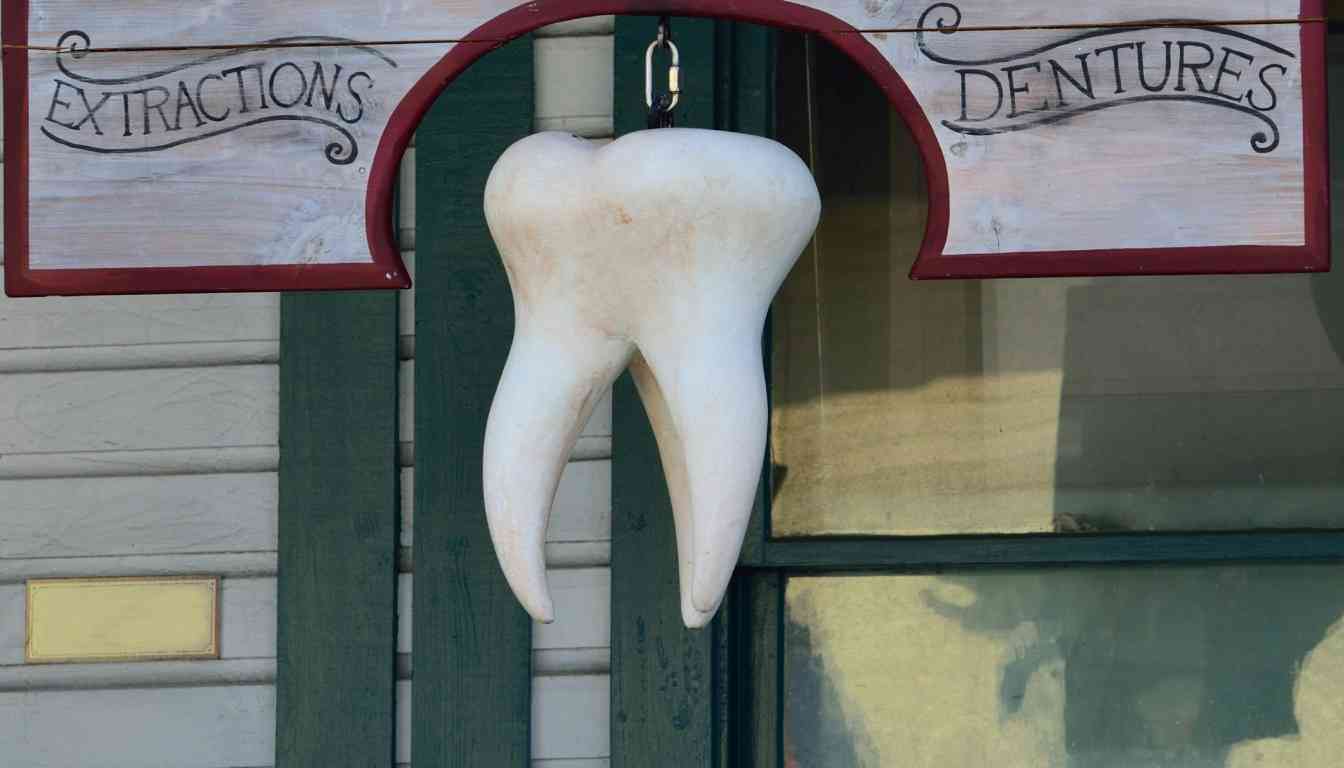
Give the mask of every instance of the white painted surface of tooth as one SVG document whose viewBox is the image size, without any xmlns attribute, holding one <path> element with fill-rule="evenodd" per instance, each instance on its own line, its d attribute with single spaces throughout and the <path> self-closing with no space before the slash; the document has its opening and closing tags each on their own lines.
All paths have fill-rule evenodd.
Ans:
<svg viewBox="0 0 1344 768">
<path fill-rule="evenodd" d="M 534 135 L 510 147 L 495 167 L 485 193 L 487 220 L 507 268 L 516 305 L 517 331 L 487 427 L 484 467 L 486 506 L 500 564 L 523 605 L 540 621 L 553 619 L 542 551 L 548 514 L 559 476 L 583 420 L 638 351 L 635 373 L 653 420 L 676 508 L 684 618 L 688 626 L 704 626 L 717 608 L 733 571 L 751 510 L 764 451 L 767 416 L 760 338 L 769 303 L 816 227 L 820 206 L 816 185 L 805 165 L 790 150 L 772 141 L 738 134 L 688 129 L 636 132 L 603 147 L 560 132 Z"/>
</svg>

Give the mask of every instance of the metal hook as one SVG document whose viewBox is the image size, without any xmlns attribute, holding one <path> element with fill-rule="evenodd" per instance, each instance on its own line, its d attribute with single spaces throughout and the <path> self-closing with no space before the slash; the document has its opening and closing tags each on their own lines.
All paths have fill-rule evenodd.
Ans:
<svg viewBox="0 0 1344 768">
<path fill-rule="evenodd" d="M 652 110 L 659 109 L 668 112 L 676 108 L 679 102 L 680 92 L 680 51 L 671 38 L 668 19 L 664 16 L 659 23 L 657 38 L 650 44 L 646 51 L 646 105 Z M 667 98 L 655 100 L 653 67 L 654 63 L 654 52 L 660 48 L 669 49 L 671 56 L 671 63 L 668 74 L 668 87 Z"/>
</svg>

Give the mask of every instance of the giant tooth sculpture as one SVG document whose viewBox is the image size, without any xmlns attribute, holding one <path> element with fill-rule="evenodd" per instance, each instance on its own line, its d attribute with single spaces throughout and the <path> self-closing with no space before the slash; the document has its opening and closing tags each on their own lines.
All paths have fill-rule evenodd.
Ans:
<svg viewBox="0 0 1344 768">
<path fill-rule="evenodd" d="M 544 540 L 554 494 L 579 432 L 618 375 L 629 366 L 654 429 L 674 508 L 683 621 L 690 628 L 704 627 L 716 613 L 736 564 L 756 493 L 766 445 L 768 412 L 760 339 L 770 302 L 816 229 L 820 198 L 810 171 L 790 150 L 775 142 L 745 135 L 692 129 L 665 129 L 635 133 L 603 146 L 560 132 L 528 136 L 506 151 L 494 168 L 484 194 L 487 221 L 506 268 L 515 303 L 516 333 L 488 420 L 483 453 L 485 505 L 496 553 L 510 586 L 528 612 L 540 622 L 554 621 L 554 609 L 546 579 Z"/>
</svg>

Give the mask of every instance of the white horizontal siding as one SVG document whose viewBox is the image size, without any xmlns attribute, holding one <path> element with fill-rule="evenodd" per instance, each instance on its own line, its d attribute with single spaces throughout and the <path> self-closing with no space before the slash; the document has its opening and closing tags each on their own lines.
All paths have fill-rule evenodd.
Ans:
<svg viewBox="0 0 1344 768">
<path fill-rule="evenodd" d="M 569 672 L 564 676 L 538 676 L 533 679 L 532 755 L 549 768 L 608 768 L 610 752 L 610 672 L 611 404 L 609 397 L 600 404 L 587 431 L 589 445 L 580 444 L 575 456 L 599 460 L 570 464 L 562 480 L 547 538 L 548 575 L 556 608 L 556 623 L 534 626 L 534 666 L 539 671 Z M 609 139 L 613 134 L 614 17 L 602 17 L 561 24 L 539 34 L 535 44 L 537 102 L 535 127 L 539 130 L 566 130 L 593 139 Z"/>
<path fill-rule="evenodd" d="M 0 744 L 4 744 L 7 768 L 234 768 L 269 765 L 274 760 L 274 688 L 270 685 L 229 686 L 153 689 L 12 692 L 0 693 Z"/>
<path fill-rule="evenodd" d="M 572 20 L 551 25 L 537 30 L 535 34 L 536 38 L 557 37 L 601 36 L 609 37 L 614 35 L 615 27 L 615 16 L 607 15 Z"/>
<path fill-rule="evenodd" d="M 609 765 L 609 675 L 585 675 L 581 676 L 538 678 L 534 679 L 532 703 L 532 740 L 531 749 L 534 768 L 586 768 Z M 398 762 L 410 762 L 411 753 L 411 715 L 409 705 L 412 693 L 412 682 L 398 685 L 397 741 L 396 754 Z"/>
<path fill-rule="evenodd" d="M 591 138 L 609 137 L 613 131 L 613 77 L 614 41 L 612 35 L 587 35 L 574 37 L 538 38 L 535 44 L 535 77 L 537 88 L 537 103 L 534 127 L 542 131 L 564 131 Z"/>
<path fill-rule="evenodd" d="M 275 341 L 244 341 L 240 342 L 203 342 L 184 344 L 154 344 L 131 346 L 107 346 L 51 348 L 0 349 L 0 374 L 21 373 L 42 373 L 204 367 L 227 365 L 275 365 L 279 358 L 279 344 Z"/>
<path fill-rule="evenodd" d="M 279 296 L 236 295 L 0 300 L 0 503 L 7 525 L 0 543 L 0 738 L 7 768 L 102 766 L 233 768 L 270 765 L 274 749 L 275 601 L 278 441 Z M 561 484 L 546 548 L 560 620 L 534 632 L 534 755 L 536 768 L 593 768 L 609 765 L 608 727 L 610 494 L 610 405 L 605 401 L 588 425 Z M 222 574 L 222 657 L 219 661 L 23 666 L 23 580 L 36 577 L 167 574 Z M 537 127 L 603 138 L 611 136 L 612 18 L 604 17 L 561 24 L 537 33 Z M 401 310 L 403 515 L 399 669 L 410 676 L 413 509 L 414 291 L 403 294 Z M 415 268 L 415 144 L 403 161 L 398 229 L 406 261 Z M 410 680 L 398 685 L 398 762 L 409 763 Z"/>
<path fill-rule="evenodd" d="M 279 296 L 272 294 L 18 299 L 0 296 L 0 592 L 0 762 L 7 768 L 122 766 L 177 768 L 260 766 L 272 763 L 274 747 L 276 484 L 278 421 Z M 24 666 L 24 580 L 37 577 L 171 574 L 210 573 L 222 574 L 220 661 Z"/>
<path fill-rule="evenodd" d="M 277 475 L 273 471 L 256 473 L 0 480 L 0 498 L 5 499 L 6 531 L 0 542 L 0 573 L 24 574 L 44 560 L 80 559 L 87 562 L 68 575 L 94 575 L 108 561 L 119 558 L 275 553 L 276 542 Z M 554 546 L 610 543 L 610 461 L 572 462 L 562 475 L 547 541 Z M 409 548 L 414 541 L 414 469 L 403 468 L 401 546 Z"/>
<path fill-rule="evenodd" d="M 548 563 L 555 565 L 557 556 L 571 560 L 584 552 L 605 552 L 609 551 L 611 516 L 611 462 L 607 460 L 570 462 L 562 475 L 547 532 Z M 414 469 L 402 469 L 401 498 L 401 547 L 409 548 L 413 545 L 415 505 L 413 489 Z M 589 567 L 609 563 L 605 554 L 594 561 L 575 562 L 569 567 Z"/>
<path fill-rule="evenodd" d="M 0 560 L 133 555 L 157 555 L 225 552 L 266 552 L 276 550 L 277 481 L 274 472 L 212 475 L 0 480 L 0 499 L 4 500 L 4 535 L 0 539 Z"/>
<path fill-rule="evenodd" d="M 403 252 L 403 259 L 406 260 L 406 252 L 413 252 L 415 248 L 416 164 L 416 149 L 413 144 L 405 153 L 400 168 L 397 205 L 398 223 L 398 243 Z M 403 294 L 403 304 L 411 304 L 406 294 Z"/>
<path fill-rule="evenodd" d="M 274 342 L 278 339 L 279 319 L 279 297 L 273 294 L 215 294 L 207 295 L 116 297 L 112 298 L 57 298 L 0 300 L 0 350 L 118 347 L 131 348 L 146 345 L 182 345 L 239 342 Z"/>
<path fill-rule="evenodd" d="M 277 445 L 278 428 L 278 368 L 274 365 L 238 365 L 179 369 L 8 374 L 0 387 L 0 467 L 12 456 L 28 454 L 85 453 Z"/>
<path fill-rule="evenodd" d="M 533 624 L 534 670 L 541 676 L 559 676 L 608 671 L 610 643 L 610 571 L 606 568 L 587 569 L 553 569 L 548 574 L 556 609 L 556 621 L 551 625 Z M 413 603 L 410 599 L 413 588 L 413 576 L 404 574 L 399 585 L 398 632 L 398 654 L 411 655 L 413 650 Z"/>
<path fill-rule="evenodd" d="M 593 460 L 609 458 L 610 452 L 611 422 L 611 402 L 609 394 L 598 403 L 590 419 L 581 430 L 575 452 L 579 460 Z M 402 362 L 399 380 L 400 391 L 399 428 L 401 439 L 404 443 L 412 443 L 414 436 L 414 389 L 415 385 L 414 360 Z"/>
<path fill-rule="evenodd" d="M 224 574 L 223 651 L 226 657 L 273 658 L 275 552 L 277 544 L 277 493 L 275 473 L 247 474 L 0 480 L 7 520 L 6 535 L 0 539 L 0 665 L 19 663 L 22 655 L 23 580 L 36 577 L 122 575 L 200 572 Z M 606 568 L 557 569 L 552 576 L 561 613 L 559 623 L 536 628 L 536 648 L 550 653 L 537 659 L 540 671 L 570 672 L 576 665 L 592 670 L 593 653 L 609 647 L 608 612 L 609 576 Z M 610 531 L 610 465 L 607 461 L 571 463 L 562 477 L 550 532 L 551 546 L 574 552 L 597 546 L 600 553 L 575 564 L 604 565 Z M 414 535 L 413 469 L 407 468 L 401 544 L 409 550 Z M 402 581 L 403 653 L 410 653 L 410 573 Z M 234 655 L 230 637 L 251 638 L 260 643 Z M 563 650 L 586 652 L 575 663 Z M 77 679 L 84 669 L 69 669 L 61 674 Z M 228 604 L 238 594 L 240 602 Z"/>
<path fill-rule="evenodd" d="M 56 690 L 0 692 L 0 745 L 5 745 L 5 768 L 239 768 L 270 765 L 274 754 L 275 696 L 271 685 L 231 685 L 150 689 L 142 688 L 74 691 Z M 605 755 L 583 754 L 609 751 L 606 729 L 607 676 L 595 675 L 545 679 L 535 687 L 533 701 L 533 754 L 536 768 L 587 768 L 609 765 Z M 396 761 L 403 765 L 411 763 L 410 710 L 404 705 L 398 707 Z M 411 701 L 411 682 L 399 683 L 397 693 L 399 705 Z"/>
<path fill-rule="evenodd" d="M 177 475 L 238 473 L 274 471 L 278 464 L 278 446 L 213 447 L 60 453 L 11 454 L 0 459 L 0 479 Z"/>
</svg>

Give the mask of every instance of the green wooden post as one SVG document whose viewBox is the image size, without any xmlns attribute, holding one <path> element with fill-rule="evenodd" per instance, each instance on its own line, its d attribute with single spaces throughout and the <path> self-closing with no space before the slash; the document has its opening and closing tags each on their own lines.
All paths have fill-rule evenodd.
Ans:
<svg viewBox="0 0 1344 768">
<path fill-rule="evenodd" d="M 398 510 L 397 433 L 397 295 L 393 293 L 287 295 L 282 299 L 277 711 L 276 765 L 282 768 L 321 766 L 392 766 L 394 758 L 395 694 L 396 559 Z"/>
<path fill-rule="evenodd" d="M 532 40 L 523 38 L 499 49 L 478 62 L 443 94 L 417 132 L 416 446 L 414 563 L 413 760 L 424 768 L 477 767 L 520 768 L 530 761 L 531 621 L 510 592 L 493 553 L 483 506 L 481 449 L 488 410 L 512 340 L 512 302 L 505 273 L 484 221 L 482 194 L 491 167 L 508 145 L 529 133 L 534 112 Z"/>
<path fill-rule="evenodd" d="M 652 431 L 629 374 L 618 379 L 613 398 L 613 496 L 611 728 L 612 768 L 683 768 L 715 764 L 714 630 L 688 632 L 681 623 L 675 539 L 671 505 Z M 715 126 L 714 21 L 677 19 L 674 23 L 674 37 L 682 53 L 682 76 L 686 89 L 676 115 L 678 126 L 711 127 Z M 656 18 L 620 17 L 616 24 L 615 121 L 618 136 L 643 128 L 648 114 L 643 99 L 644 50 L 656 33 Z"/>
<path fill-rule="evenodd" d="M 612 768 L 679 768 L 730 764 L 727 719 L 735 701 L 725 684 L 737 646 L 727 637 L 722 616 L 709 631 L 690 632 L 681 623 L 674 526 L 669 498 L 652 431 L 629 375 L 616 382 L 613 408 L 612 687 Z M 768 135 L 769 51 L 770 32 L 761 28 L 703 20 L 675 19 L 672 34 L 681 51 L 683 92 L 675 123 L 682 127 L 721 128 Z M 644 127 L 647 113 L 643 100 L 644 51 L 656 33 L 656 18 L 621 17 L 616 25 L 615 116 L 618 136 Z"/>
</svg>

